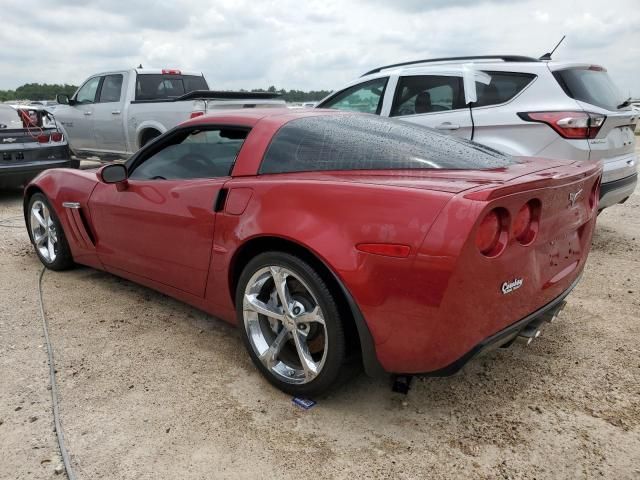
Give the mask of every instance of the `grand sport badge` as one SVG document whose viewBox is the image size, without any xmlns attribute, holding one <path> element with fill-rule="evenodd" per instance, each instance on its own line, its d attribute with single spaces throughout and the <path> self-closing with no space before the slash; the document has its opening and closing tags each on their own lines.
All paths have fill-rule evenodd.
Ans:
<svg viewBox="0 0 640 480">
<path fill-rule="evenodd" d="M 516 278 L 515 280 L 509 281 L 504 282 L 501 287 L 501 290 L 503 294 L 507 294 L 512 292 L 518 289 L 522 286 L 523 282 L 523 278 Z"/>
</svg>

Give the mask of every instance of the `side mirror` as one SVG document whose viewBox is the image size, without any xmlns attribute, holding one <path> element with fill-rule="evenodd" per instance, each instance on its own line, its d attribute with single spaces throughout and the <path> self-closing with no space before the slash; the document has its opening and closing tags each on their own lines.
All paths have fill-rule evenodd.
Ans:
<svg viewBox="0 0 640 480">
<path fill-rule="evenodd" d="M 100 170 L 99 175 L 101 179 L 104 183 L 111 184 L 117 184 L 121 183 L 126 182 L 128 177 L 127 173 L 127 169 L 125 165 L 121 164 L 111 164 L 104 167 Z"/>
<path fill-rule="evenodd" d="M 66 94 L 57 94 L 56 97 L 57 104 L 68 105 L 70 104 L 70 100 L 68 95 Z"/>
</svg>

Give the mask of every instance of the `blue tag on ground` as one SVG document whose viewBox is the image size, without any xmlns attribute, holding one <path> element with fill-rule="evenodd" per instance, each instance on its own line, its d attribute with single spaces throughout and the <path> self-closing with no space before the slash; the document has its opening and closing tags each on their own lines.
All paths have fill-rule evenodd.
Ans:
<svg viewBox="0 0 640 480">
<path fill-rule="evenodd" d="M 292 398 L 293 403 L 306 410 L 307 410 L 313 407 L 316 403 L 315 401 L 308 399 L 297 397 Z"/>
</svg>

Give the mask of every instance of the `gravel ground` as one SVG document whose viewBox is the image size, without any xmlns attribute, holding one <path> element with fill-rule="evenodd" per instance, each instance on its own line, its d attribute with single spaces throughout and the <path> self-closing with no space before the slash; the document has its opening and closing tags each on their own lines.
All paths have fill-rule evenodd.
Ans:
<svg viewBox="0 0 640 480">
<path fill-rule="evenodd" d="M 640 272 L 640 196 L 637 192 L 626 204 L 609 209 L 600 216 L 588 265 L 581 283 L 570 296 L 561 320 L 546 327 L 541 338 L 529 347 L 519 345 L 487 354 L 468 365 L 459 375 L 450 378 L 417 380 L 407 397 L 392 393 L 387 382 L 361 377 L 306 412 L 293 405 L 290 398 L 269 386 L 251 365 L 235 329 L 165 296 L 110 275 L 82 267 L 65 273 L 46 272 L 44 279 L 45 304 L 56 355 L 62 423 L 76 473 L 79 479 L 330 478 L 602 478 L 621 479 L 640 478 Z M 0 479 L 61 478 L 54 471 L 60 465 L 52 419 L 46 354 L 37 307 L 37 278 L 41 268 L 22 225 L 20 192 L 0 192 L 0 220 L 18 228 L 0 228 Z"/>
</svg>

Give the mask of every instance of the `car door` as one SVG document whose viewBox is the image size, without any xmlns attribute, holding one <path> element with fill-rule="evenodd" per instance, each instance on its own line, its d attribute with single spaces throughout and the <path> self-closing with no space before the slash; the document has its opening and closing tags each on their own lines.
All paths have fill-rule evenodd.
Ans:
<svg viewBox="0 0 640 480">
<path fill-rule="evenodd" d="M 115 273 L 128 273 L 151 280 L 200 297 L 204 296 L 212 245 L 216 214 L 214 207 L 219 193 L 230 176 L 231 169 L 247 133 L 245 129 L 225 127 L 193 127 L 177 129 L 162 140 L 142 150 L 128 162 L 129 176 L 126 185 L 99 183 L 90 198 L 90 210 L 96 234 L 96 252 L 106 269 Z"/>
<path fill-rule="evenodd" d="M 466 105 L 463 84 L 463 77 L 459 75 L 427 74 L 407 74 L 399 76 L 389 115 L 398 119 L 430 127 L 445 133 L 467 139 L 471 139 L 471 129 L 472 125 L 470 111 Z"/>
<path fill-rule="evenodd" d="M 55 112 L 56 119 L 62 124 L 69 141 L 73 149 L 78 151 L 89 150 L 94 150 L 96 146 L 93 129 L 94 128 L 93 117 L 95 101 L 102 78 L 99 75 L 88 79 L 72 97 L 69 105 L 59 106 Z"/>
<path fill-rule="evenodd" d="M 117 73 L 113 74 L 105 75 L 98 93 L 96 102 L 93 106 L 93 129 L 96 143 L 95 148 L 100 151 L 114 152 L 124 154 L 126 151 L 126 145 L 124 124 L 123 117 L 124 97 L 123 88 L 126 83 L 126 73 Z"/>
</svg>

